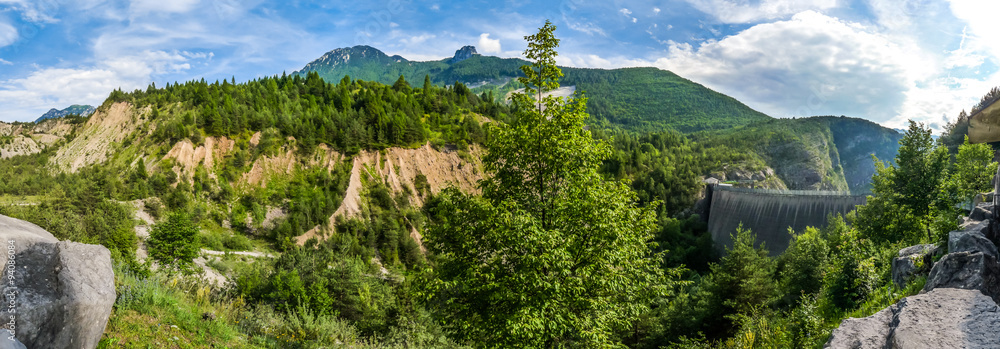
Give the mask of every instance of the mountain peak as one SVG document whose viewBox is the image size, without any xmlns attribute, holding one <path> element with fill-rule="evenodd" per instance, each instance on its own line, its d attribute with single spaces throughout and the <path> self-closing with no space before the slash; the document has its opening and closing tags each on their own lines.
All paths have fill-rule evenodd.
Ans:
<svg viewBox="0 0 1000 349">
<path fill-rule="evenodd" d="M 467 59 L 480 54 L 476 50 L 475 46 L 467 45 L 457 50 L 454 56 L 450 61 L 450 63 L 456 63 Z"/>
<path fill-rule="evenodd" d="M 75 114 L 86 117 L 93 113 L 96 110 L 95 107 L 88 105 L 77 105 L 75 104 L 62 110 L 60 110 L 53 108 L 34 121 L 37 123 L 43 121 L 47 119 L 57 118 L 72 114 Z"/>
<path fill-rule="evenodd" d="M 397 56 L 390 57 L 380 50 L 370 46 L 364 45 L 356 45 L 358 46 L 338 48 L 330 51 L 319 58 L 307 64 L 302 71 L 310 71 L 322 66 L 335 67 L 350 62 L 352 58 L 363 58 L 374 61 L 386 61 L 393 60 L 397 62 L 407 61 L 401 57 Z"/>
</svg>

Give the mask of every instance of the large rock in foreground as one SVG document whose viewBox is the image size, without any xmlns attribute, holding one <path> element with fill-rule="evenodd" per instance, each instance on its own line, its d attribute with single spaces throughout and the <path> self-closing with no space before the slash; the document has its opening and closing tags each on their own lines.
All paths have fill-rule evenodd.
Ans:
<svg viewBox="0 0 1000 349">
<path fill-rule="evenodd" d="M 869 317 L 860 319 L 846 319 L 832 334 L 824 348 L 904 348 L 1000 348 L 1000 336 L 995 332 L 994 324 L 1000 322 L 1000 307 L 990 298 L 975 290 L 937 288 L 927 293 L 905 298 L 893 305 Z"/>
<path fill-rule="evenodd" d="M 49 233 L 34 224 L 0 215 L 0 241 L 4 246 L 2 254 L 2 279 L 5 304 L 0 310 L 5 329 L 10 330 L 11 315 L 13 315 L 13 331 L 16 339 L 29 348 L 95 348 L 103 333 L 116 298 L 112 265 L 109 250 L 103 246 L 59 241 Z M 0 331 L 0 340 L 6 340 L 10 332 Z"/>
</svg>

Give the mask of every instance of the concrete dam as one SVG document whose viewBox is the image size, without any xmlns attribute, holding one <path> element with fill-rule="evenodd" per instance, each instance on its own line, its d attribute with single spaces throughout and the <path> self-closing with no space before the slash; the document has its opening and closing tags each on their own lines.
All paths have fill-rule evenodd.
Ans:
<svg viewBox="0 0 1000 349">
<path fill-rule="evenodd" d="M 799 233 L 809 226 L 820 228 L 826 226 L 829 214 L 845 214 L 866 202 L 867 195 L 853 195 L 844 192 L 748 189 L 717 185 L 709 185 L 706 196 L 709 200 L 707 216 L 709 231 L 717 248 L 723 250 L 732 246 L 732 238 L 741 222 L 744 229 L 750 229 L 757 237 L 756 243 L 764 242 L 772 257 L 781 253 L 789 246 L 791 236 L 788 231 L 789 227 Z"/>
</svg>

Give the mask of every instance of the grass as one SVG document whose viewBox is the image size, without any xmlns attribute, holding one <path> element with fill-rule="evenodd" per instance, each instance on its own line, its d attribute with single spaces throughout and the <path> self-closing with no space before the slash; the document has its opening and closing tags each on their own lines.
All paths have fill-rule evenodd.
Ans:
<svg viewBox="0 0 1000 349">
<path fill-rule="evenodd" d="M 115 348 L 179 348 L 280 348 L 381 347 L 373 341 L 360 335 L 353 325 L 333 315 L 319 315 L 301 309 L 287 313 L 278 312 L 267 306 L 249 307 L 242 297 L 227 296 L 228 291 L 212 289 L 196 278 L 154 273 L 148 276 L 127 269 L 121 264 L 115 263 L 115 280 L 118 296 L 98 349 Z M 232 263 L 231 268 L 240 268 L 239 258 L 226 258 L 226 264 Z"/>
<path fill-rule="evenodd" d="M 116 263 L 115 268 L 116 289 L 118 294 L 112 313 L 98 348 L 255 348 L 259 347 L 248 343 L 245 336 L 229 319 L 238 317 L 245 307 L 241 301 L 222 302 L 212 299 L 212 290 L 188 279 L 157 274 L 146 276 L 131 271 Z M 187 287 L 195 292 L 184 292 Z"/>
<path fill-rule="evenodd" d="M 0 195 L 0 205 L 6 206 L 17 205 L 36 205 L 41 203 L 50 199 L 46 196 L 40 195 Z"/>
</svg>

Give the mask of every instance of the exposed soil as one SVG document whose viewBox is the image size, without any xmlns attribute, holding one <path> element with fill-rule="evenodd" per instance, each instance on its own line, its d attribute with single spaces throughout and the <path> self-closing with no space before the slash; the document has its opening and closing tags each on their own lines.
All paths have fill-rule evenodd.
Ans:
<svg viewBox="0 0 1000 349">
<path fill-rule="evenodd" d="M 240 182 L 247 185 L 266 187 L 269 176 L 275 174 L 291 174 L 295 168 L 296 158 L 292 149 L 288 149 L 285 153 L 272 157 L 268 156 L 262 156 L 254 162 L 250 170 L 242 175 Z"/>
<path fill-rule="evenodd" d="M 469 150 L 471 162 L 461 158 L 458 151 L 445 149 L 439 151 L 432 148 L 428 143 L 417 149 L 391 148 L 384 151 L 363 151 L 354 157 L 349 184 L 342 204 L 329 219 L 330 226 L 334 224 L 337 216 L 351 217 L 361 213 L 362 175 L 366 181 L 383 180 L 394 193 L 404 192 L 404 185 L 412 192 L 411 203 L 418 207 L 423 205 L 423 198 L 416 193 L 414 182 L 417 175 L 422 174 L 426 177 L 430 191 L 436 193 L 453 184 L 466 193 L 478 193 L 477 183 L 482 177 L 482 165 L 479 159 L 483 149 L 472 145 Z M 322 238 L 319 226 L 296 238 L 297 243 L 302 245 L 311 237 Z M 422 246 L 420 233 L 414 230 L 411 235 Z"/>
<path fill-rule="evenodd" d="M 74 172 L 85 166 L 106 161 L 109 153 L 113 150 L 113 144 L 120 143 L 140 126 L 146 122 L 146 118 L 140 116 L 151 112 L 149 106 L 138 111 L 129 103 L 122 102 L 116 103 L 105 109 L 101 109 L 90 116 L 86 124 L 82 127 L 73 141 L 57 150 L 55 154 L 50 161 L 61 171 Z"/>
</svg>

